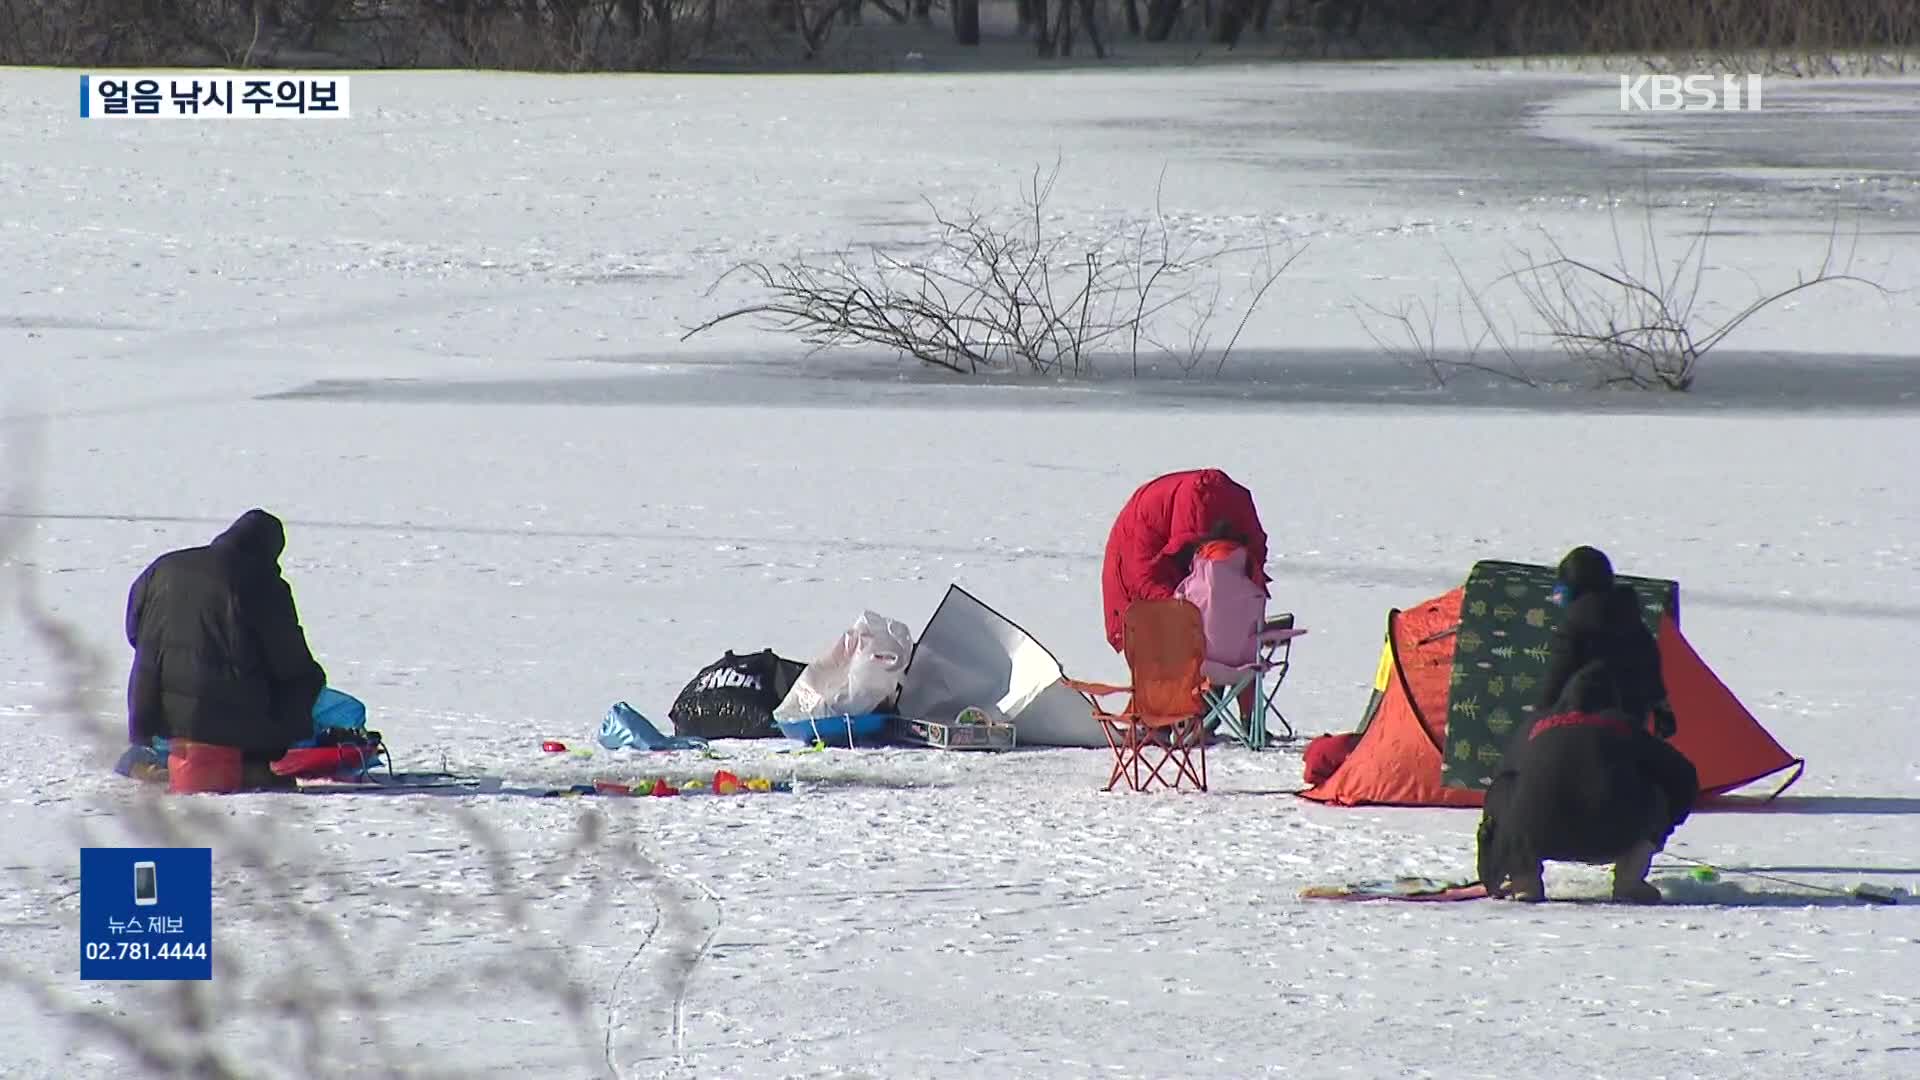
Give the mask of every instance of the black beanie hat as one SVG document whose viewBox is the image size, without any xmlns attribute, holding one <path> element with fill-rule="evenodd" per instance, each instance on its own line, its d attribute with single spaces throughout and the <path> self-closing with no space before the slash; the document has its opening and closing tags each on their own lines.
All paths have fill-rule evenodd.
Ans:
<svg viewBox="0 0 1920 1080">
<path fill-rule="evenodd" d="M 1602 551 L 1589 546 L 1581 546 L 1573 549 L 1563 558 L 1558 567 L 1558 580 L 1566 586 L 1571 597 L 1610 591 L 1614 583 L 1614 573 L 1609 559 Z"/>
</svg>

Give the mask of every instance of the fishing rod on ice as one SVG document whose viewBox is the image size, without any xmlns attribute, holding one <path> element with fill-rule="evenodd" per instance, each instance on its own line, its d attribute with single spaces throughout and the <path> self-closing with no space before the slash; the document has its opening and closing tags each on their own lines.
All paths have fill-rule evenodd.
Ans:
<svg viewBox="0 0 1920 1080">
<path fill-rule="evenodd" d="M 1701 860 L 1667 851 L 1661 853 L 1666 857 L 1710 871 L 1715 875 L 1735 874 L 1826 894 L 1856 899 L 1875 904 L 1898 905 L 1907 894 L 1904 889 L 1865 883 L 1858 884 L 1848 890 L 1775 876 L 1751 870 L 1723 867 Z"/>
</svg>

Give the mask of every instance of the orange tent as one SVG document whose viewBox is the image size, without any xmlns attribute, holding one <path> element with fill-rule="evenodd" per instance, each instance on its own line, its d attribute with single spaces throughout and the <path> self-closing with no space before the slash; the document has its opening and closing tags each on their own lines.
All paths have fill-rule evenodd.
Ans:
<svg viewBox="0 0 1920 1080">
<path fill-rule="evenodd" d="M 1300 795 L 1326 804 L 1479 807 L 1483 801 L 1482 790 L 1444 785 L 1442 775 L 1456 646 L 1455 630 L 1461 623 L 1463 589 L 1458 588 L 1407 610 L 1392 610 L 1373 696 L 1352 751 L 1332 776 Z M 1679 729 L 1672 742 L 1695 764 L 1704 801 L 1792 767 L 1793 773 L 1766 798 L 1771 799 L 1799 778 L 1805 763 L 1783 749 L 1711 671 L 1680 632 L 1677 622 L 1670 613 L 1660 617 L 1658 636 L 1663 673 Z"/>
</svg>

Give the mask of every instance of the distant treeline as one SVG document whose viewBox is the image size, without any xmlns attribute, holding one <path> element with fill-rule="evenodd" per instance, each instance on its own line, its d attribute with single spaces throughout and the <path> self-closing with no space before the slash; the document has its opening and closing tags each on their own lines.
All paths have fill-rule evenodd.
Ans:
<svg viewBox="0 0 1920 1080">
<path fill-rule="evenodd" d="M 905 25 L 938 23 L 961 46 L 980 42 L 980 0 L 0 0 L 0 64 L 441 67 L 561 71 L 653 70 L 722 65 L 734 69 L 779 68 L 823 60 L 849 25 L 874 20 Z M 1077 39 L 1095 56 L 1129 42 L 1204 42 L 1272 55 L 1429 58 L 1598 53 L 1687 58 L 1688 63 L 1744 71 L 1758 61 L 1776 70 L 1838 69 L 1832 57 L 1866 52 L 1892 58 L 1920 46 L 1920 0 L 987 0 L 1008 7 L 1039 58 L 1073 54 Z"/>
</svg>

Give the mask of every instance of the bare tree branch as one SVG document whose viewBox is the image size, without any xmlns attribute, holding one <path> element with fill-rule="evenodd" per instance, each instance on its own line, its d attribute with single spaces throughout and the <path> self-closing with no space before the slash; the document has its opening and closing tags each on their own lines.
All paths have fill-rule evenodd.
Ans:
<svg viewBox="0 0 1920 1080">
<path fill-rule="evenodd" d="M 1152 224 L 1128 224 L 1095 242 L 1078 242 L 1052 227 L 1044 208 L 1058 181 L 1059 163 L 1049 172 L 1035 171 L 1025 185 L 1019 212 L 1004 224 L 982 213 L 946 214 L 929 205 L 935 233 L 931 241 L 900 253 L 876 252 L 869 267 L 855 269 L 844 254 L 827 261 L 744 264 L 721 276 L 712 290 L 743 269 L 769 299 L 732 308 L 686 329 L 682 341 L 743 317 L 814 346 L 878 345 L 936 368 L 962 374 L 1009 370 L 1048 376 L 1097 376 L 1101 358 L 1123 352 L 1138 377 L 1143 342 L 1188 374 L 1212 356 L 1214 374 L 1221 374 L 1252 314 L 1304 248 L 1276 260 L 1267 246 L 1221 245 L 1198 252 L 1194 241 L 1177 247 L 1157 193 Z M 1225 350 L 1213 353 L 1211 330 L 1224 300 L 1219 275 L 1199 281 L 1226 258 L 1257 252 L 1261 255 L 1260 269 Z M 1179 348 L 1161 344 L 1157 330 L 1171 318 L 1187 339 Z"/>
<path fill-rule="evenodd" d="M 1713 234 L 1713 211 L 1710 206 L 1683 253 L 1669 266 L 1661 261 L 1651 201 L 1646 204 L 1642 224 L 1643 258 L 1634 267 L 1619 239 L 1618 223 L 1610 200 L 1616 246 L 1616 263 L 1609 267 L 1569 255 L 1555 238 L 1543 231 L 1549 254 L 1513 268 L 1499 280 L 1513 282 L 1534 315 L 1545 325 L 1548 338 L 1569 357 L 1589 367 L 1598 386 L 1619 386 L 1685 392 L 1694 386 L 1703 358 L 1757 313 L 1815 286 L 1845 283 L 1863 285 L 1889 297 L 1891 292 L 1875 282 L 1836 266 L 1837 213 L 1822 261 L 1811 276 L 1801 273 L 1793 284 L 1761 295 L 1718 324 L 1697 317 L 1707 281 L 1707 254 Z"/>
</svg>

